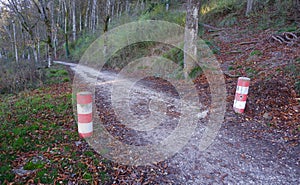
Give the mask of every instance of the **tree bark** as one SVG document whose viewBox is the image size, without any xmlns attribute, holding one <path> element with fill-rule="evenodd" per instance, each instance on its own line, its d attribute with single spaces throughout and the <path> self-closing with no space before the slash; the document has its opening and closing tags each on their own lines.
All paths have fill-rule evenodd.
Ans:
<svg viewBox="0 0 300 185">
<path fill-rule="evenodd" d="M 97 0 L 93 0 L 92 10 L 91 21 L 91 28 L 93 33 L 95 33 L 95 28 L 96 30 L 95 26 L 96 28 L 96 12 Z"/>
<path fill-rule="evenodd" d="M 16 29 L 15 22 L 12 22 L 13 26 L 13 35 L 14 43 L 15 57 L 16 63 L 19 63 L 18 50 L 17 46 L 16 33 Z"/>
<path fill-rule="evenodd" d="M 90 9 L 89 11 L 90 7 L 90 2 L 91 0 L 86 1 L 88 2 L 86 10 L 85 18 L 85 22 L 84 25 L 86 29 L 88 26 L 88 21 L 89 23 L 88 19 L 89 13 Z"/>
<path fill-rule="evenodd" d="M 197 45 L 198 23 L 199 12 L 200 2 L 197 0 L 188 0 L 187 8 L 186 23 L 185 27 L 184 46 L 184 76 L 186 79 L 190 76 L 189 75 L 192 70 L 196 65 L 194 59 L 197 59 Z"/>
<path fill-rule="evenodd" d="M 253 9 L 253 4 L 254 0 L 247 0 L 247 7 L 246 12 L 246 16 L 249 16 Z"/>
<path fill-rule="evenodd" d="M 73 24 L 72 22 L 73 26 L 72 24 L 73 31 L 72 29 L 73 33 L 73 41 L 76 41 L 76 1 L 74 0 L 72 0 L 72 18 Z"/>
<path fill-rule="evenodd" d="M 169 0 L 166 0 L 166 11 L 170 10 L 169 9 L 169 7 L 170 3 Z"/>
<path fill-rule="evenodd" d="M 65 37 L 65 46 L 66 58 L 69 58 L 70 53 L 69 46 L 69 34 L 68 36 L 69 32 L 69 23 L 68 21 L 69 13 L 66 0 L 64 2 L 65 19 L 64 22 L 65 23 L 64 27 Z"/>
</svg>

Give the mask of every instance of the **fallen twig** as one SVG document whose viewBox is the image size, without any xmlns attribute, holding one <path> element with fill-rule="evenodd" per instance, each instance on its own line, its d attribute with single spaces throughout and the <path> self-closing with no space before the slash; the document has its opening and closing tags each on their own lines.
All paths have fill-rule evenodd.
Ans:
<svg viewBox="0 0 300 185">
<path fill-rule="evenodd" d="M 242 45 L 255 44 L 259 42 L 257 41 L 251 41 L 247 42 L 243 42 L 236 44 L 238 45 Z"/>
<path fill-rule="evenodd" d="M 241 76 L 239 75 L 233 75 L 227 72 L 223 72 L 224 74 L 225 75 L 231 78 L 237 78 Z"/>
</svg>

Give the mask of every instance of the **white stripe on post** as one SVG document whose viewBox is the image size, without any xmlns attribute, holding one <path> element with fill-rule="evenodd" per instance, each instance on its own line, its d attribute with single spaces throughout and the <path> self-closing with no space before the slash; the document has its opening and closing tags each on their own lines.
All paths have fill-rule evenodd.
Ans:
<svg viewBox="0 0 300 185">
<path fill-rule="evenodd" d="M 235 112 L 238 113 L 243 113 L 245 109 L 247 97 L 249 90 L 250 82 L 250 78 L 244 77 L 239 77 L 238 80 L 238 82 L 236 90 L 234 103 L 233 107 Z"/>
<path fill-rule="evenodd" d="M 93 132 L 92 112 L 92 93 L 88 92 L 81 92 L 77 93 L 77 105 L 78 123 L 78 132 L 80 137 L 85 138 L 92 136 Z"/>
</svg>

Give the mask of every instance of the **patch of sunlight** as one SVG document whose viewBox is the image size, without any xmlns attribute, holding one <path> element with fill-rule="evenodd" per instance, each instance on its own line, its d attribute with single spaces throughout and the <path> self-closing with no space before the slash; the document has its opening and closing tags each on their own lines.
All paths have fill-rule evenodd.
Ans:
<svg viewBox="0 0 300 185">
<path fill-rule="evenodd" d="M 212 3 L 202 6 L 200 11 L 201 15 L 204 15 L 210 12 L 216 8 L 216 4 L 213 4 Z"/>
</svg>

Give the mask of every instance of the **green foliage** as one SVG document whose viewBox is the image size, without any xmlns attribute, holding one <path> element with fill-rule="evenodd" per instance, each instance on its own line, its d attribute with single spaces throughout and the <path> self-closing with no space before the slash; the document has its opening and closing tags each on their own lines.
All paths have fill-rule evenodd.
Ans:
<svg viewBox="0 0 300 185">
<path fill-rule="evenodd" d="M 45 76 L 46 76 L 44 81 L 45 81 L 46 84 L 54 84 L 68 82 L 70 81 L 69 76 L 68 78 L 69 74 L 68 71 L 65 69 L 63 68 L 66 68 L 60 65 L 53 65 L 52 68 L 48 69 L 46 69 Z"/>
<path fill-rule="evenodd" d="M 88 34 L 84 34 L 77 39 L 76 42 L 71 43 L 70 45 L 70 49 L 71 57 L 73 60 L 80 60 L 84 53 L 87 49 L 98 37 L 97 35 L 94 35 L 90 33 L 86 33 Z"/>
<path fill-rule="evenodd" d="M 183 50 L 179 48 L 173 47 L 173 48 L 163 54 L 162 56 L 180 65 L 180 66 L 183 70 L 184 64 L 184 54 Z"/>
<path fill-rule="evenodd" d="M 162 20 L 178 24 L 182 26 L 186 25 L 185 24 L 185 15 L 187 15 L 183 12 L 173 11 L 166 11 L 165 9 L 165 5 L 163 4 L 156 4 L 151 7 L 140 16 L 139 20 Z"/>
<path fill-rule="evenodd" d="M 300 32 L 300 29 L 298 25 L 297 24 L 293 24 L 291 25 L 282 27 L 278 30 L 278 34 L 285 32 Z"/>
<path fill-rule="evenodd" d="M 43 168 L 45 165 L 43 162 L 39 161 L 36 162 L 30 161 L 24 165 L 24 170 L 34 170 Z"/>
<path fill-rule="evenodd" d="M 297 80 L 295 83 L 295 89 L 299 96 L 300 96 L 300 80 Z"/>
<path fill-rule="evenodd" d="M 202 74 L 203 72 L 202 68 L 199 66 L 195 67 L 194 67 L 190 73 L 189 76 L 192 80 L 193 79 Z"/>
<path fill-rule="evenodd" d="M 205 40 L 205 44 L 211 49 L 213 54 L 219 54 L 220 53 L 220 49 L 217 45 L 217 43 L 216 45 L 213 41 L 209 40 Z"/>
<path fill-rule="evenodd" d="M 258 50 L 255 50 L 251 52 L 250 55 L 251 56 L 256 56 L 254 55 L 261 56 L 263 54 L 262 51 Z"/>
<path fill-rule="evenodd" d="M 247 76 L 251 78 L 258 73 L 256 70 L 250 67 L 246 68 L 246 70 Z"/>
<path fill-rule="evenodd" d="M 225 16 L 225 19 L 223 19 L 221 24 L 225 25 L 234 23 L 237 21 L 235 17 L 235 13 L 239 13 L 245 6 L 245 1 L 237 0 L 212 0 L 205 3 L 204 3 L 200 10 L 201 15 L 200 18 L 201 20 L 212 21 L 216 21 L 216 19 L 220 18 Z M 227 19 L 226 15 L 228 15 Z"/>
</svg>

